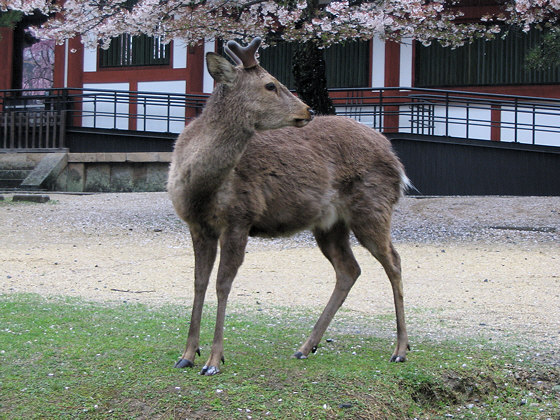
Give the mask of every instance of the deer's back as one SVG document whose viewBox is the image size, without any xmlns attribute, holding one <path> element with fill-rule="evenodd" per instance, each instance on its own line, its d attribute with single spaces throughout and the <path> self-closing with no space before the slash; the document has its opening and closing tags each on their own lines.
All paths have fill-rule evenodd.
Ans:
<svg viewBox="0 0 560 420">
<path fill-rule="evenodd" d="M 225 201 L 229 201 L 228 197 L 244 203 L 240 211 L 253 218 L 254 233 L 271 234 L 289 233 L 318 224 L 327 226 L 340 217 L 350 219 L 360 212 L 368 213 L 375 209 L 390 212 L 400 196 L 403 171 L 401 164 L 393 152 L 389 141 L 381 134 L 353 120 L 344 117 L 326 116 L 316 118 L 303 128 L 287 128 L 259 133 L 250 140 L 246 150 L 234 171 L 232 179 L 223 192 Z M 230 215 L 243 217 L 230 209 Z"/>
</svg>

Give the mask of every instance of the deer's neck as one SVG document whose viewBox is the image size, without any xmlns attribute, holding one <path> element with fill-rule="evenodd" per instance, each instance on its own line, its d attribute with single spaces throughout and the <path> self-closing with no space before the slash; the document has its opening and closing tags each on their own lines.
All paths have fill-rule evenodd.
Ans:
<svg viewBox="0 0 560 420">
<path fill-rule="evenodd" d="M 255 133 L 254 127 L 240 115 L 243 111 L 222 100 L 215 103 L 209 103 L 203 113 L 197 120 L 197 133 L 190 143 L 186 179 L 190 197 L 194 200 L 210 201 L 218 189 L 225 183 L 242 156 L 249 140 Z"/>
</svg>

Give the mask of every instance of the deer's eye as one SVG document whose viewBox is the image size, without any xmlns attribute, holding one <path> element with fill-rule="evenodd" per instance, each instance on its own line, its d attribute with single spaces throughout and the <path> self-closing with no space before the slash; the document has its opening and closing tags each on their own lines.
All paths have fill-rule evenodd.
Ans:
<svg viewBox="0 0 560 420">
<path fill-rule="evenodd" d="M 276 91 L 277 89 L 277 88 L 275 84 L 276 83 L 270 82 L 265 85 L 265 89 L 269 91 Z"/>
</svg>

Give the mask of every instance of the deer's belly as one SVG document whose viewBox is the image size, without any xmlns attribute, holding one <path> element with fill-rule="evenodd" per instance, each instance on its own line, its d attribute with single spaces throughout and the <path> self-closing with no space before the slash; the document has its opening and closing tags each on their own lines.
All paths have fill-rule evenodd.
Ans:
<svg viewBox="0 0 560 420">
<path fill-rule="evenodd" d="M 292 235 L 300 231 L 317 229 L 322 230 L 329 230 L 336 223 L 341 220 L 346 220 L 339 207 L 334 203 L 330 203 L 320 206 L 315 206 L 311 205 L 307 207 L 291 206 L 287 204 L 273 212 L 267 212 L 255 220 L 251 227 L 250 232 L 250 236 L 264 236 L 268 237 Z"/>
</svg>

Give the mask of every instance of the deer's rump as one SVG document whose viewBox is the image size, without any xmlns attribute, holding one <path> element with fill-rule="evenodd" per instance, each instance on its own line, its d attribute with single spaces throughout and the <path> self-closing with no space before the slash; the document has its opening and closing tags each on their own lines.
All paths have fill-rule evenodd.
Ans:
<svg viewBox="0 0 560 420">
<path fill-rule="evenodd" d="M 393 207 L 401 193 L 404 172 L 401 164 L 393 152 L 389 141 L 381 134 L 353 120 L 342 117 L 316 117 L 305 128 L 287 128 L 258 133 L 250 140 L 246 150 L 234 171 L 224 197 L 229 203 L 227 213 L 231 217 L 246 218 L 251 227 L 251 235 L 275 236 L 315 227 L 327 229 L 340 220 L 350 223 L 362 212 L 369 212 Z"/>
</svg>

